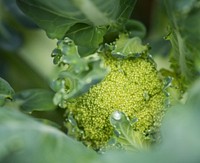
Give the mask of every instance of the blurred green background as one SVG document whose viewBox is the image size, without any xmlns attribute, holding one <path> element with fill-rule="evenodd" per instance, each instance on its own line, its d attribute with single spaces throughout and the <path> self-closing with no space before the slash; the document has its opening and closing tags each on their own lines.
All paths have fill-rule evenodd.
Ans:
<svg viewBox="0 0 200 163">
<path fill-rule="evenodd" d="M 51 53 L 54 48 L 56 44 L 56 40 L 52 40 L 47 37 L 44 31 L 40 29 L 27 17 L 20 11 L 16 4 L 16 0 L 1 0 L 0 3 L 0 76 L 5 79 L 11 84 L 15 91 L 18 91 L 30 88 L 48 88 L 48 83 L 53 74 L 54 66 L 52 62 Z"/>
</svg>

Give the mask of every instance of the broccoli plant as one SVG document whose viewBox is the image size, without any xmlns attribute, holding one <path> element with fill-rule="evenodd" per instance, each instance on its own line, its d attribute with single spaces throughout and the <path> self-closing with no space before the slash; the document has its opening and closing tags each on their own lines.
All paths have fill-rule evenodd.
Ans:
<svg viewBox="0 0 200 163">
<path fill-rule="evenodd" d="M 141 141 L 145 141 L 145 139 L 149 138 L 155 134 L 161 122 L 165 110 L 167 98 L 165 94 L 165 86 L 155 67 L 155 65 L 148 53 L 148 47 L 141 44 L 140 38 L 135 37 L 130 39 L 125 35 L 120 35 L 120 36 L 116 43 L 106 50 L 99 51 L 98 54 L 104 61 L 105 66 L 109 67 L 109 72 L 102 81 L 94 85 L 85 93 L 79 97 L 70 99 L 65 101 L 66 102 L 67 114 L 74 118 L 79 128 L 82 129 L 82 133 L 78 138 L 86 144 L 90 145 L 96 149 L 98 149 L 107 143 L 109 138 L 114 134 L 114 130 L 109 121 L 109 118 L 113 112 L 119 111 L 122 112 L 131 119 L 137 118 L 137 122 L 133 125 L 132 130 L 141 134 Z M 122 56 L 114 56 L 118 54 Z M 121 44 L 125 46 L 120 47 Z M 131 137 L 133 135 L 126 135 Z M 137 141 L 135 145 L 137 147 Z"/>
<path fill-rule="evenodd" d="M 200 94 L 199 93 L 199 52 L 200 24 L 199 19 L 200 9 L 199 0 L 186 1 L 182 0 L 176 2 L 169 0 L 155 1 L 152 13 L 152 23 L 151 28 L 141 21 L 134 18 L 135 10 L 139 8 L 136 0 L 47 0 L 17 0 L 17 5 L 41 30 L 45 31 L 48 38 L 57 42 L 51 53 L 52 65 L 55 69 L 53 77 L 49 75 L 50 85 L 47 81 L 49 88 L 32 89 L 15 92 L 10 84 L 0 77 L 0 116 L 2 127 L 0 125 L 0 131 L 5 131 L 5 134 L 0 134 L 0 138 L 5 141 L 5 148 L 0 146 L 0 160 L 7 162 L 17 161 L 36 162 L 119 162 L 155 162 L 159 160 L 163 162 L 196 162 L 200 160 L 198 153 L 200 145 L 196 140 L 200 132 L 197 126 L 199 112 L 198 107 Z M 13 137 L 8 135 L 18 131 L 25 140 L 20 140 L 19 136 Z M 35 137 L 36 142 L 33 146 L 29 141 Z M 33 160 L 25 156 L 33 153 Z M 23 134 L 23 125 L 29 133 Z M 171 154 L 171 158 L 166 159 L 167 153 Z M 17 122 L 16 127 L 12 128 L 12 124 Z M 11 153 L 15 153 L 13 157 L 8 157 Z M 41 153 L 45 158 L 38 157 Z M 163 66 L 169 62 L 170 66 Z M 42 149 L 39 148 L 42 143 Z M 20 112 L 30 115 L 25 115 Z"/>
</svg>

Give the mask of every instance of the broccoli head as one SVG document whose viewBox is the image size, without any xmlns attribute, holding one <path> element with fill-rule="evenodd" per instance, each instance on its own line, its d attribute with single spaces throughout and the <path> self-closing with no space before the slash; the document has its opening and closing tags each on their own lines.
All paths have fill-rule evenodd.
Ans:
<svg viewBox="0 0 200 163">
<path fill-rule="evenodd" d="M 89 91 L 81 96 L 71 100 L 67 104 L 67 112 L 71 114 L 76 122 L 78 127 L 83 132 L 76 137 L 85 144 L 94 148 L 95 150 L 105 146 L 113 135 L 114 129 L 109 120 L 109 117 L 116 111 L 123 112 L 130 119 L 137 117 L 137 122 L 132 126 L 134 131 L 148 137 L 151 130 L 152 133 L 157 131 L 161 123 L 161 121 L 165 111 L 164 103 L 166 98 L 163 89 L 164 85 L 152 61 L 146 57 L 140 57 L 121 59 L 122 58 L 113 57 L 110 52 L 106 53 L 100 54 L 104 60 L 106 66 L 110 68 L 110 71 L 103 81 L 91 87 Z"/>
</svg>

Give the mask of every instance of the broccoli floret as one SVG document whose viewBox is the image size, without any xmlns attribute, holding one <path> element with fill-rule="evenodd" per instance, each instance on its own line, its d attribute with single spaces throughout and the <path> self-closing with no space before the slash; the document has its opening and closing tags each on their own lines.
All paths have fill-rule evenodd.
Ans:
<svg viewBox="0 0 200 163">
<path fill-rule="evenodd" d="M 162 81 L 159 76 L 154 64 L 147 58 L 140 57 L 136 58 L 119 59 L 114 57 L 112 57 L 110 53 L 102 55 L 104 59 L 107 66 L 110 67 L 110 71 L 103 81 L 92 87 L 88 92 L 81 96 L 68 102 L 67 105 L 68 112 L 70 112 L 75 120 L 79 129 L 80 129 L 84 132 L 77 138 L 88 146 L 92 146 L 95 150 L 105 146 L 108 142 L 110 138 L 113 134 L 113 127 L 110 123 L 109 118 L 114 111 L 119 111 L 125 113 L 128 118 L 131 119 L 136 116 L 138 120 L 133 126 L 133 130 L 144 135 L 148 135 L 150 129 L 152 131 L 157 131 L 161 123 L 161 121 L 165 111 L 164 106 L 164 102 L 166 98 L 163 89 L 164 86 Z"/>
</svg>

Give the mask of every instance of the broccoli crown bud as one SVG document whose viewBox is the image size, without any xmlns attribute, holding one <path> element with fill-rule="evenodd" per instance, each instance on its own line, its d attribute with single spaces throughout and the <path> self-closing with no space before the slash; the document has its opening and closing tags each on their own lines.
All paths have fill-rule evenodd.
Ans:
<svg viewBox="0 0 200 163">
<path fill-rule="evenodd" d="M 138 57 L 139 58 L 119 59 L 115 58 L 108 54 L 104 54 L 103 57 L 107 66 L 110 67 L 110 73 L 106 76 L 104 80 L 91 88 L 88 92 L 81 96 L 68 102 L 67 107 L 69 112 L 73 114 L 73 116 L 77 123 L 77 126 L 84 132 L 78 139 L 85 143 L 86 145 L 91 146 L 95 149 L 98 149 L 106 145 L 108 141 L 113 134 L 113 126 L 110 124 L 109 119 L 110 115 L 115 111 L 120 111 L 126 114 L 130 119 L 136 116 L 138 120 L 133 127 L 133 130 L 143 134 L 147 134 L 149 130 L 153 131 L 157 131 L 161 123 L 162 118 L 164 114 L 164 101 L 166 98 L 163 92 L 163 83 L 159 76 L 154 64 L 146 58 Z"/>
</svg>

